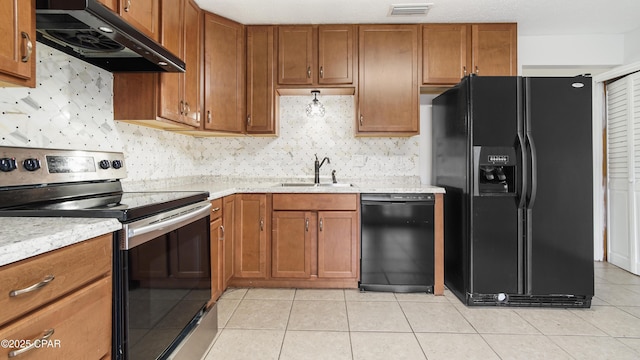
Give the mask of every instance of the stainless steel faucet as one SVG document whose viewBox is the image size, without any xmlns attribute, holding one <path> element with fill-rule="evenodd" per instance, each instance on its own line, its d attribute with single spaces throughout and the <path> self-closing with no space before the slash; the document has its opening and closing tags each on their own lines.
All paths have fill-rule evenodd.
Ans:
<svg viewBox="0 0 640 360">
<path fill-rule="evenodd" d="M 330 159 L 328 157 L 324 157 L 324 158 L 321 163 L 318 158 L 317 154 L 315 154 L 314 170 L 315 170 L 314 182 L 315 184 L 319 184 L 319 172 L 321 167 L 324 163 L 325 161 L 328 163 L 330 163 Z"/>
</svg>

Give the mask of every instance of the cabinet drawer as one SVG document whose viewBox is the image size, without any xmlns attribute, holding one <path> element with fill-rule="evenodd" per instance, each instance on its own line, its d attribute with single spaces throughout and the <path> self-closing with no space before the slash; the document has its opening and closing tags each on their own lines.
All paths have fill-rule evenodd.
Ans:
<svg viewBox="0 0 640 360">
<path fill-rule="evenodd" d="M 273 210 L 356 210 L 358 201 L 357 194 L 273 194 Z"/>
<path fill-rule="evenodd" d="M 74 290 L 98 278 L 110 273 L 112 265 L 112 235 L 108 234 L 97 238 L 72 245 L 47 253 L 5 266 L 0 269 L 0 322 L 0 326 L 18 317 Z M 49 276 L 55 277 L 48 284 L 36 290 L 13 296 L 9 296 L 12 291 L 24 289 L 41 282 Z"/>
<path fill-rule="evenodd" d="M 32 342 L 37 339 L 41 339 L 46 332 L 54 331 L 38 348 L 33 348 L 17 358 L 34 359 L 101 359 L 110 353 L 111 343 L 111 277 L 107 277 L 91 284 L 47 306 L 9 326 L 0 329 L 0 339 L 15 340 L 28 340 Z M 3 346 L 0 350 L 0 358 L 6 359 L 11 351 L 17 349 Z"/>
<path fill-rule="evenodd" d="M 210 217 L 210 221 L 213 221 L 217 219 L 222 217 L 223 211 L 223 201 L 222 197 L 217 199 L 211 201 L 212 206 Z"/>
</svg>

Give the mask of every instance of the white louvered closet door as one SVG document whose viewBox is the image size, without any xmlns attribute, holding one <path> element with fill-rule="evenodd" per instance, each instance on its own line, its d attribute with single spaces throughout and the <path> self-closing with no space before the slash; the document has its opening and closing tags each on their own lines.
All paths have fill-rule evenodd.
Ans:
<svg viewBox="0 0 640 360">
<path fill-rule="evenodd" d="M 607 85 L 607 161 L 608 169 L 607 173 L 608 189 L 608 259 L 611 263 L 636 274 L 640 274 L 640 73 L 635 73 Z"/>
</svg>

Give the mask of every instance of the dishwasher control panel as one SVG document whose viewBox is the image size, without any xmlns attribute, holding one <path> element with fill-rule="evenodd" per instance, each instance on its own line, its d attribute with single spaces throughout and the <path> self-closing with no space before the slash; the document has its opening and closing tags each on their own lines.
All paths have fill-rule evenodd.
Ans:
<svg viewBox="0 0 640 360">
<path fill-rule="evenodd" d="M 431 193 L 371 193 L 369 194 L 361 194 L 361 201 L 367 201 L 390 202 L 431 202 L 435 201 L 435 195 Z"/>
</svg>

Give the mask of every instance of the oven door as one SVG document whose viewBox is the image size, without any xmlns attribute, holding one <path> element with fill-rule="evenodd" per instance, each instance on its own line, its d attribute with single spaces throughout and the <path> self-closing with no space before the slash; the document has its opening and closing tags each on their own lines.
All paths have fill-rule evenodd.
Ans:
<svg viewBox="0 0 640 360">
<path fill-rule="evenodd" d="M 206 201 L 123 225 L 119 236 L 120 248 L 115 255 L 114 280 L 114 357 L 118 359 L 155 359 L 168 357 L 185 338 L 196 328 L 208 311 L 207 305 L 211 297 L 210 262 L 210 228 L 209 224 L 210 202 Z M 218 329 L 213 328 L 213 337 Z"/>
</svg>

